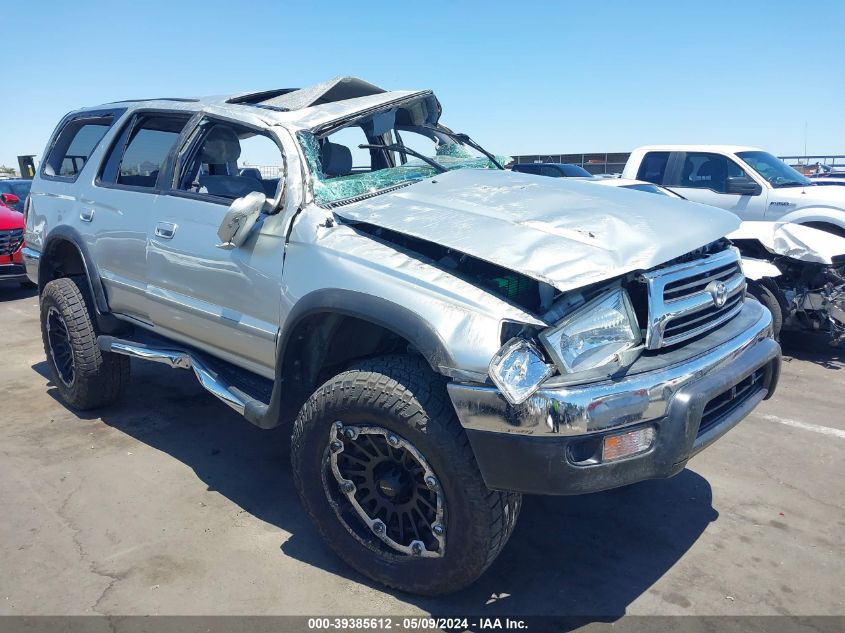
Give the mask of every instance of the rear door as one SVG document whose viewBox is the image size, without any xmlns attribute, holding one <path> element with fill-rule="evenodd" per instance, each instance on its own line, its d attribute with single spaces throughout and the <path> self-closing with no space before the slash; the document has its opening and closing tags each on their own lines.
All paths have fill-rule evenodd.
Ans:
<svg viewBox="0 0 845 633">
<path fill-rule="evenodd" d="M 111 310 L 146 322 L 150 320 L 147 286 L 148 281 L 147 250 L 148 231 L 161 195 L 159 180 L 166 162 L 191 114 L 156 111 L 138 111 L 124 124 L 112 141 L 98 172 L 93 189 L 81 212 L 80 218 L 89 224 L 93 240 L 92 249 L 107 295 Z"/>
<path fill-rule="evenodd" d="M 35 189 L 31 194 L 27 222 L 26 242 L 34 249 L 43 250 L 52 231 L 59 226 L 74 237 L 101 272 L 104 268 L 99 260 L 97 232 L 111 221 L 106 213 L 96 214 L 94 200 L 95 192 L 93 185 L 105 146 L 114 133 L 114 125 L 125 113 L 126 109 L 109 109 L 71 114 L 60 124 L 51 140 L 40 167 Z"/>
<path fill-rule="evenodd" d="M 183 340 L 247 369 L 271 378 L 275 361 L 275 343 L 280 317 L 282 263 L 284 240 L 276 225 L 281 225 L 281 215 L 263 215 L 245 244 L 235 249 L 222 248 L 217 232 L 233 201 L 251 192 L 261 192 L 268 197 L 267 210 L 274 209 L 281 197 L 280 185 L 284 162 L 277 141 L 267 129 L 249 126 L 206 115 L 193 130 L 178 155 L 177 168 L 171 177 L 169 190 L 156 205 L 149 229 L 147 258 L 149 273 L 148 295 L 152 320 L 164 334 L 178 340 Z"/>
</svg>

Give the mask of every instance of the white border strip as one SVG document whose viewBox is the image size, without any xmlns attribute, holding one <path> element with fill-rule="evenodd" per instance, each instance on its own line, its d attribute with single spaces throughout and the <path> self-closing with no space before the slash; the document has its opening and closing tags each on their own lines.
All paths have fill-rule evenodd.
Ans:
<svg viewBox="0 0 845 633">
<path fill-rule="evenodd" d="M 766 420 L 772 421 L 789 426 L 818 433 L 821 434 L 845 439 L 845 430 L 837 429 L 803 422 L 796 420 L 786 418 L 782 418 L 778 416 L 765 414 L 760 414 L 759 417 Z"/>
</svg>

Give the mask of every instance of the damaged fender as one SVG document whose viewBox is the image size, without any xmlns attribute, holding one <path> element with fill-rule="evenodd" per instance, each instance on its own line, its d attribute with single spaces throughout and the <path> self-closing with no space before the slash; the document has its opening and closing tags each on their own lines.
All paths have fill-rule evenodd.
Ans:
<svg viewBox="0 0 845 633">
<path fill-rule="evenodd" d="M 845 239 L 822 230 L 790 222 L 743 221 L 738 229 L 727 236 L 731 240 L 756 240 L 771 253 L 810 263 L 833 264 L 836 257 L 845 255 Z"/>
<path fill-rule="evenodd" d="M 748 257 L 742 257 L 742 266 L 745 277 L 750 280 L 758 281 L 764 278 L 775 278 L 781 275 L 780 270 L 771 263 L 764 260 Z"/>
<path fill-rule="evenodd" d="M 457 277 L 414 254 L 387 243 L 380 242 L 348 225 L 326 223 L 326 210 L 311 204 L 295 221 L 288 246 L 284 271 L 286 294 L 293 302 L 285 311 L 292 315 L 282 325 L 282 331 L 290 329 L 294 307 L 307 298 L 308 311 L 338 311 L 383 325 L 406 338 L 426 357 L 434 370 L 454 378 L 458 369 L 464 379 L 481 382 L 486 379 L 489 361 L 502 345 L 501 336 L 503 323 L 507 321 L 546 328 L 545 323 L 534 315 L 463 279 Z M 375 300 L 365 303 L 351 301 L 354 292 L 369 294 Z M 428 335 L 437 331 L 437 340 Z"/>
</svg>

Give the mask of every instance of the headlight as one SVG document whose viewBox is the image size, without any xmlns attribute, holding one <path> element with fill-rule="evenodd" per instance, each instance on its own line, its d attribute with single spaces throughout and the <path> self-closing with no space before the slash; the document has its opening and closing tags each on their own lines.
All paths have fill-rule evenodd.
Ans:
<svg viewBox="0 0 845 633">
<path fill-rule="evenodd" d="M 540 338 L 563 373 L 573 373 L 587 370 L 614 362 L 622 363 L 623 353 L 638 346 L 641 341 L 641 333 L 627 292 L 620 288 L 603 294 L 574 311 L 553 328 L 540 333 Z"/>
<path fill-rule="evenodd" d="M 554 367 L 546 363 L 540 350 L 531 342 L 518 338 L 512 338 L 498 351 L 491 361 L 489 367 L 489 374 L 494 383 L 511 404 L 520 404 L 530 397 L 539 387 L 554 371 Z"/>
</svg>

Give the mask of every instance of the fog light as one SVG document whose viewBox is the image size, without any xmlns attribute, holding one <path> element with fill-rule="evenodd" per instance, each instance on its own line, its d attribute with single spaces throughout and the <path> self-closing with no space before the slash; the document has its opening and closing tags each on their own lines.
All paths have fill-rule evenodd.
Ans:
<svg viewBox="0 0 845 633">
<path fill-rule="evenodd" d="M 602 462 L 615 460 L 649 450 L 655 437 L 655 429 L 651 426 L 620 434 L 608 436 L 604 438 L 602 449 Z"/>
</svg>

